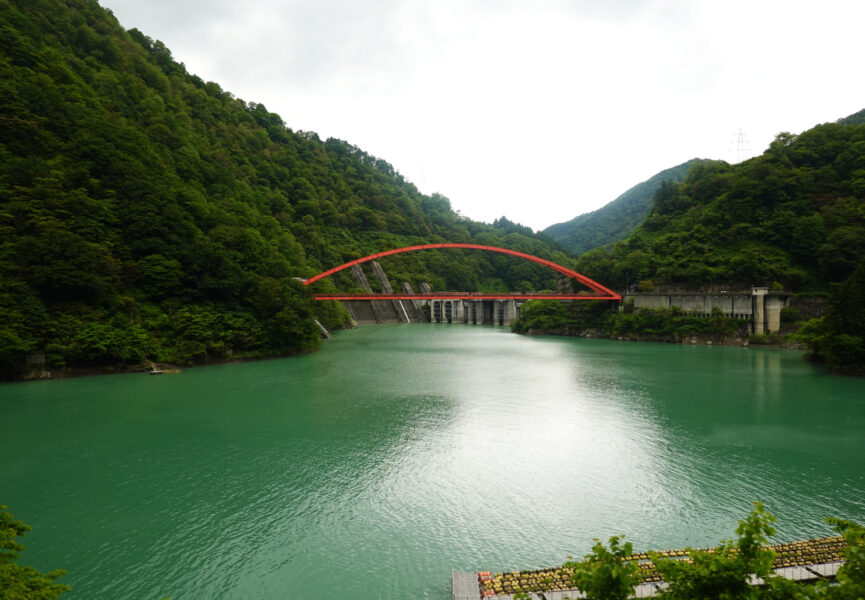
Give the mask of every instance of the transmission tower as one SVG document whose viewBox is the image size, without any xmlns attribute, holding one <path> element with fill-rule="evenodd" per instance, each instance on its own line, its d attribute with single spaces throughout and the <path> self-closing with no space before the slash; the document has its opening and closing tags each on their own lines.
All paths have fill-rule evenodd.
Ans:
<svg viewBox="0 0 865 600">
<path fill-rule="evenodd" d="M 730 145 L 730 153 L 734 159 L 734 163 L 739 163 L 749 156 L 750 152 L 750 145 L 742 129 L 740 128 L 732 141 Z"/>
</svg>

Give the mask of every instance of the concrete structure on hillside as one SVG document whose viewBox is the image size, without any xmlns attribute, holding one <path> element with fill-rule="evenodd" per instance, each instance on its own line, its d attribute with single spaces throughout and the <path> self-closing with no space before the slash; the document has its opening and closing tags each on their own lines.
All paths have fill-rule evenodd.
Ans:
<svg viewBox="0 0 865 600">
<path fill-rule="evenodd" d="M 415 323 L 422 322 L 509 325 L 516 320 L 519 314 L 519 306 L 525 300 L 515 299 L 511 300 L 421 299 L 394 299 L 372 300 L 341 300 L 342 303 L 357 324 L 378 323 Z M 352 265 L 351 274 L 357 285 L 367 293 L 372 295 L 373 291 L 362 265 Z M 388 278 L 379 264 L 375 261 L 371 261 L 371 269 L 384 293 L 391 294 L 393 290 Z M 420 294 L 429 295 L 433 292 L 427 282 L 420 282 Z M 409 282 L 401 282 L 402 291 L 407 294 L 415 294 Z"/>
<path fill-rule="evenodd" d="M 737 291 L 710 293 L 676 292 L 662 293 L 636 293 L 628 295 L 624 298 L 624 304 L 632 303 L 636 312 L 642 309 L 679 308 L 683 313 L 699 316 L 710 317 L 715 306 L 728 317 L 750 320 L 751 324 L 751 332 L 757 334 L 779 332 L 781 324 L 781 309 L 788 304 L 789 294 L 784 292 L 771 292 L 765 287 L 753 287 L 748 291 Z"/>
<path fill-rule="evenodd" d="M 384 300 L 343 302 L 343 304 L 356 323 L 372 323 L 401 322 L 406 323 L 419 322 L 423 315 L 418 315 L 413 301 L 407 308 L 403 300 L 389 299 Z M 351 269 L 352 276 L 356 283 L 368 294 L 374 293 L 360 264 L 354 265 Z M 372 270 L 379 282 L 381 288 L 386 293 L 394 293 L 391 285 L 386 275 L 381 267 L 375 260 L 371 264 Z"/>
</svg>

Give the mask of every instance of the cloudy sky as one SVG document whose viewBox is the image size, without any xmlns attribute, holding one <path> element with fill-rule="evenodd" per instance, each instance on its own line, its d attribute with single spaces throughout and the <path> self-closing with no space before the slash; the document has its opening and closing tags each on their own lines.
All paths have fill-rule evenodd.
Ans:
<svg viewBox="0 0 865 600">
<path fill-rule="evenodd" d="M 864 1 L 858 0 L 247 0 L 99 0 L 126 26 L 163 41 L 190 72 L 216 82 L 239 98 L 260 103 L 281 116 L 290 128 L 341 138 L 389 162 L 424 193 L 443 193 L 464 216 L 489 222 L 502 215 L 538 230 L 597 208 L 661 170 L 695 157 L 737 161 L 762 152 L 780 131 L 797 132 L 865 109 L 865 80 L 862 76 Z"/>
</svg>

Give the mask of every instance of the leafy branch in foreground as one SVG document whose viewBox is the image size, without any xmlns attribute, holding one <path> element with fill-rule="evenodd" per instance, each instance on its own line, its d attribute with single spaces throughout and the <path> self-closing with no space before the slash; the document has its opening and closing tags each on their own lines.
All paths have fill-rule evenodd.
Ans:
<svg viewBox="0 0 865 600">
<path fill-rule="evenodd" d="M 641 580 L 640 570 L 636 563 L 623 560 L 634 552 L 631 542 L 619 543 L 624 536 L 612 536 L 609 540 L 609 550 L 596 537 L 592 554 L 586 555 L 584 562 L 567 562 L 565 567 L 574 569 L 573 582 L 578 588 L 586 593 L 589 598 L 616 600 L 624 600 L 632 594 L 634 588 Z"/>
<path fill-rule="evenodd" d="M 15 563 L 24 547 L 14 539 L 24 535 L 32 529 L 20 520 L 16 521 L 12 515 L 4 510 L 6 506 L 0 504 L 0 600 L 52 600 L 64 592 L 70 590 L 69 585 L 53 583 L 53 580 L 66 574 L 65 570 L 57 570 L 44 574 L 32 567 L 20 566 Z"/>
<path fill-rule="evenodd" d="M 738 541 L 727 540 L 714 549 L 706 551 L 687 550 L 692 561 L 687 562 L 662 557 L 655 553 L 650 553 L 653 562 L 669 586 L 662 595 L 674 599 L 714 598 L 725 599 L 759 597 L 759 591 L 749 583 L 752 575 L 764 578 L 767 582 L 776 576 L 771 572 L 775 553 L 766 546 L 769 537 L 775 533 L 773 525 L 775 518 L 758 502 L 745 520 L 741 520 L 736 530 Z"/>
<path fill-rule="evenodd" d="M 838 586 L 830 586 L 825 582 L 819 587 L 824 593 L 824 597 L 834 600 L 860 599 L 865 597 L 865 527 L 854 522 L 836 518 L 830 518 L 826 521 L 835 528 L 844 538 L 848 545 L 845 551 L 845 561 L 837 575 Z"/>
<path fill-rule="evenodd" d="M 667 585 L 658 595 L 675 600 L 713 599 L 726 600 L 856 600 L 865 598 L 865 527 L 843 519 L 826 519 L 843 537 L 847 545 L 844 554 L 845 563 L 839 568 L 835 583 L 823 578 L 815 583 L 800 583 L 776 574 L 772 568 L 776 553 L 767 545 L 769 537 L 775 534 L 774 517 L 761 503 L 755 503 L 753 509 L 746 518 L 740 521 L 736 530 L 737 540 L 725 540 L 718 547 L 707 550 L 686 549 L 687 558 L 683 560 L 672 559 L 653 551 L 647 554 Z M 589 598 L 595 600 L 622 600 L 633 596 L 636 586 L 641 580 L 640 570 L 630 543 L 619 543 L 623 536 L 613 536 L 609 542 L 609 549 L 596 539 L 592 554 L 587 555 L 584 561 L 570 561 L 562 568 L 573 571 L 573 583 Z"/>
</svg>

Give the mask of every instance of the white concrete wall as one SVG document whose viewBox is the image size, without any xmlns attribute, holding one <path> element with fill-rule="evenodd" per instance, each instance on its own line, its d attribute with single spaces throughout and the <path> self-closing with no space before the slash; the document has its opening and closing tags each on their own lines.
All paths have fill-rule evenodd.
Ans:
<svg viewBox="0 0 865 600">
<path fill-rule="evenodd" d="M 775 332 L 780 330 L 780 311 L 787 303 L 787 296 L 783 293 L 769 293 L 768 288 L 755 287 L 747 292 L 715 293 L 704 294 L 690 293 L 647 294 L 634 294 L 626 297 L 625 301 L 632 301 L 636 310 L 678 307 L 685 313 L 700 315 L 711 315 L 713 307 L 717 307 L 727 316 L 751 320 L 753 333 Z"/>
</svg>

